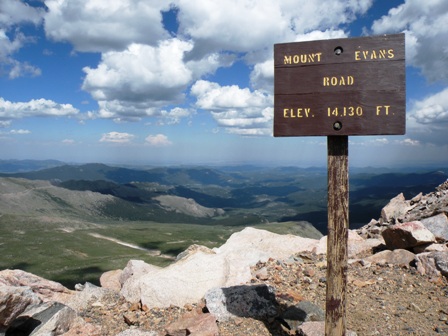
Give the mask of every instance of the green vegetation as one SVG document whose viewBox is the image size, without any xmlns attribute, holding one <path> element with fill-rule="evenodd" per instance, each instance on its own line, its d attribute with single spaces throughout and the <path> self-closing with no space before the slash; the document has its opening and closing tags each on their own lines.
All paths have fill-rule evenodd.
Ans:
<svg viewBox="0 0 448 336">
<path fill-rule="evenodd" d="M 165 266 L 172 262 L 175 256 L 194 243 L 212 248 L 222 245 L 232 233 L 244 229 L 240 226 L 210 226 L 202 225 L 124 221 L 105 222 L 104 220 L 95 223 L 66 219 L 32 217 L 11 215 L 2 215 L 0 221 L 0 269 L 21 269 L 61 283 L 71 288 L 77 283 L 91 282 L 97 284 L 102 273 L 114 269 L 123 269 L 129 260 L 136 259 L 160 266 Z M 319 233 L 309 224 L 299 223 L 277 223 L 275 224 L 264 224 L 257 227 L 280 233 L 291 232 L 291 233 L 304 232 L 318 237 Z M 152 252 L 121 245 L 118 243 L 95 235 L 114 239 L 150 250 L 159 250 L 161 255 L 156 255 Z"/>
</svg>

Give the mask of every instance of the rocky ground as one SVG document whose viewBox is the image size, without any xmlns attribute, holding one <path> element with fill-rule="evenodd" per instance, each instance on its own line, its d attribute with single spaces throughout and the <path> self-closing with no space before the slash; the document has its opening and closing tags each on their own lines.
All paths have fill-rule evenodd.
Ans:
<svg viewBox="0 0 448 336">
<path fill-rule="evenodd" d="M 200 246 L 193 246 L 179 256 L 171 268 L 160 269 L 140 261 L 130 261 L 125 269 L 106 272 L 100 279 L 103 288 L 88 284 L 76 286 L 77 291 L 70 291 L 61 285 L 19 270 L 5 270 L 0 272 L 0 336 L 16 335 L 20 328 L 31 328 L 27 335 L 35 329 L 41 331 L 35 335 L 46 335 L 50 329 L 51 335 L 128 336 L 242 336 L 323 335 L 323 322 L 325 318 L 326 288 L 327 282 L 326 237 L 319 240 L 277 235 L 261 230 L 247 228 L 235 234 L 222 246 L 214 251 Z M 350 335 L 448 335 L 448 182 L 444 182 L 432 193 L 405 200 L 402 194 L 392 199 L 383 209 L 379 221 L 374 220 L 359 230 L 349 232 L 346 307 L 346 325 Z M 207 284 L 210 279 L 225 283 L 233 274 L 232 287 L 210 284 L 205 296 L 202 292 L 191 302 L 192 292 L 199 287 L 198 283 Z M 182 298 L 189 297 L 179 307 L 149 308 L 140 302 L 146 302 L 154 307 L 163 307 Z M 264 316 L 257 319 L 240 316 Z M 175 294 L 166 301 L 167 294 Z M 41 326 L 29 325 L 37 321 Z"/>
<path fill-rule="evenodd" d="M 448 335 L 448 283 L 445 277 L 437 281 L 421 275 L 412 267 L 404 267 L 374 264 L 366 267 L 359 262 L 354 262 L 349 267 L 348 272 L 346 325 L 348 329 L 354 331 L 359 335 Z M 258 263 L 253 269 L 254 277 L 251 282 L 274 286 L 280 312 L 301 301 L 309 301 L 324 309 L 325 305 L 326 275 L 326 263 L 324 259 L 311 255 L 305 255 L 288 261 L 270 260 L 265 263 Z M 164 309 L 147 309 L 127 303 L 118 296 L 112 295 L 100 305 L 91 304 L 82 314 L 86 320 L 103 326 L 102 335 L 115 335 L 121 331 L 131 328 L 156 332 L 154 335 L 166 335 L 165 328 L 186 313 L 204 309 L 201 303 L 186 306 L 182 308 L 172 307 Z M 294 331 L 283 325 L 281 320 L 273 319 L 264 321 L 246 318 L 238 318 L 225 322 L 218 322 L 220 336 L 273 335 L 296 335 Z"/>
</svg>

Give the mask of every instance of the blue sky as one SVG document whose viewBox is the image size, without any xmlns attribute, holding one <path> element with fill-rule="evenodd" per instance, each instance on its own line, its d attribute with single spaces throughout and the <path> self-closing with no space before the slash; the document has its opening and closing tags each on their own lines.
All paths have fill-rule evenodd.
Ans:
<svg viewBox="0 0 448 336">
<path fill-rule="evenodd" d="M 201 0 L 0 0 L 0 159 L 55 159 L 77 163 L 92 162 L 145 164 L 263 164 L 309 166 L 327 164 L 326 137 L 273 138 L 272 134 L 273 114 L 273 44 L 278 43 L 406 32 L 407 131 L 405 136 L 350 136 L 349 161 L 354 166 L 419 166 L 448 163 L 448 86 L 448 4 L 447 0 L 407 1 L 337 0 L 318 1 L 298 0 L 231 0 L 223 1 Z"/>
</svg>

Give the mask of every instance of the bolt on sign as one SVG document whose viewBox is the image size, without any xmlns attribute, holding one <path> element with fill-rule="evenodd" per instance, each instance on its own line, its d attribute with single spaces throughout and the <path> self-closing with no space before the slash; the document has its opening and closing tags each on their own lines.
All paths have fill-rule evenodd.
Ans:
<svg viewBox="0 0 448 336">
<path fill-rule="evenodd" d="M 274 136 L 282 137 L 290 136 L 370 135 L 405 135 L 405 49 L 404 34 L 380 36 L 275 44 L 274 49 Z"/>
</svg>

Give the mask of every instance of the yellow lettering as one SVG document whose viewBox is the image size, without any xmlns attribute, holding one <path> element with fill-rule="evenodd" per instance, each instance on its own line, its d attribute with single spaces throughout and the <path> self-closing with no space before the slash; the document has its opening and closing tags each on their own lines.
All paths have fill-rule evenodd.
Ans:
<svg viewBox="0 0 448 336">
<path fill-rule="evenodd" d="M 334 76 L 332 77 L 323 77 L 323 86 L 346 86 L 353 85 L 354 83 L 354 77 L 352 76 L 342 76 L 336 77 L 338 76 Z"/>
<path fill-rule="evenodd" d="M 318 53 L 303 54 L 289 55 L 284 55 L 284 64 L 297 64 L 301 63 L 302 64 L 313 63 L 317 63 L 321 62 L 321 57 L 322 53 L 320 52 Z"/>
<path fill-rule="evenodd" d="M 284 108 L 283 111 L 283 117 L 286 118 L 304 118 L 313 117 L 313 115 L 311 113 L 311 108 L 306 108 L 302 107 L 300 108 Z"/>
<path fill-rule="evenodd" d="M 376 115 L 378 116 L 383 113 L 386 115 L 389 115 L 389 111 L 390 105 L 383 105 L 385 106 L 380 105 L 378 106 L 376 106 Z M 384 111 L 384 112 L 381 111 L 385 110 Z"/>
<path fill-rule="evenodd" d="M 393 49 L 389 49 L 388 52 L 388 58 L 394 58 L 395 54 L 394 56 L 394 50 Z"/>
<path fill-rule="evenodd" d="M 356 61 L 365 60 L 384 59 L 386 58 L 391 59 L 395 57 L 394 50 L 395 49 L 387 49 L 389 50 L 383 49 L 379 49 L 377 50 L 361 50 L 355 51 L 355 59 Z"/>
</svg>

